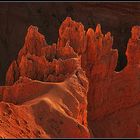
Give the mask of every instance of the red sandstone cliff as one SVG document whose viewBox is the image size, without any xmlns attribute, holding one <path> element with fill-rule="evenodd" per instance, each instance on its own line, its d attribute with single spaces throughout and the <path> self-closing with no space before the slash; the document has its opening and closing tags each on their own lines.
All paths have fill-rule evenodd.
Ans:
<svg viewBox="0 0 140 140">
<path fill-rule="evenodd" d="M 139 68 L 139 62 L 140 64 L 139 57 L 140 53 L 139 48 L 139 41 L 140 33 L 138 25 L 132 28 L 132 36 L 129 41 L 126 53 L 127 58 L 128 62 L 127 66 L 120 72 L 115 72 L 115 68 L 117 64 L 118 54 L 117 50 L 112 49 L 113 39 L 110 32 L 104 35 L 101 30 L 101 26 L 98 24 L 94 32 L 93 28 L 89 28 L 86 33 L 82 27 L 79 31 L 79 35 L 81 32 L 81 37 L 76 37 L 72 34 L 78 34 L 76 27 L 81 25 L 81 23 L 77 23 L 73 22 L 70 18 L 67 18 L 62 24 L 59 32 L 59 36 L 61 36 L 61 40 L 65 40 L 62 44 L 69 40 L 71 45 L 72 44 L 74 39 L 76 45 L 81 41 L 81 38 L 85 38 L 85 42 L 86 46 L 82 45 L 83 50 L 79 52 L 79 49 L 75 49 L 76 52 L 82 55 L 81 63 L 83 68 L 86 72 L 86 74 L 89 80 L 89 90 L 87 95 L 88 101 L 88 123 L 95 137 L 140 137 L 139 130 L 139 119 L 133 115 L 132 119 L 130 114 L 131 109 L 139 103 L 140 97 L 139 95 L 140 91 L 139 84 L 140 86 L 139 73 L 140 73 Z M 65 35 L 62 39 L 61 30 L 70 36 L 65 38 Z M 139 113 L 137 106 L 133 113 L 135 114 L 135 111 L 137 108 L 136 115 L 140 114 Z M 118 115 L 120 110 L 123 115 Z M 126 123 L 124 124 L 123 120 L 126 120 Z M 80 48 L 78 44 L 76 48 Z M 75 48 L 76 47 L 72 45 L 71 46 Z M 127 113 L 126 110 L 130 110 Z M 112 124 L 107 124 L 112 122 Z"/>
<path fill-rule="evenodd" d="M 132 29 L 132 35 L 128 42 L 126 54 L 128 63 L 126 67 L 121 72 L 115 72 L 115 68 L 117 64 L 118 54 L 117 50 L 112 49 L 113 39 L 110 32 L 109 32 L 104 35 L 101 30 L 101 26 L 98 24 L 95 30 L 91 28 L 85 31 L 84 26 L 80 23 L 73 21 L 69 16 L 63 22 L 59 30 L 59 36 L 57 44 L 49 45 L 45 42 L 44 36 L 39 33 L 36 27 L 32 26 L 29 27 L 23 48 L 19 52 L 17 59 L 12 62 L 7 72 L 6 81 L 6 86 L 0 88 L 1 94 L 0 99 L 4 102 L 10 102 L 15 104 L 14 107 L 25 107 L 31 116 L 30 120 L 35 119 L 35 124 L 40 132 L 40 137 L 89 137 L 89 133 L 87 127 L 87 123 L 92 132 L 95 137 L 140 137 L 139 117 L 140 111 L 139 112 L 140 90 L 140 66 L 140 46 L 140 27 L 135 25 Z M 2 136 L 5 138 L 7 129 L 5 128 Z M 37 134 L 34 134 L 28 137 L 37 137 Z M 88 87 L 88 83 L 86 77 L 87 76 L 89 83 L 89 90 Z M 64 131 L 67 130 L 71 129 L 73 131 Z M 44 111 L 46 107 L 48 110 Z M 11 136 L 14 137 L 15 133 Z M 87 73 L 85 74 L 83 70 Z"/>
</svg>

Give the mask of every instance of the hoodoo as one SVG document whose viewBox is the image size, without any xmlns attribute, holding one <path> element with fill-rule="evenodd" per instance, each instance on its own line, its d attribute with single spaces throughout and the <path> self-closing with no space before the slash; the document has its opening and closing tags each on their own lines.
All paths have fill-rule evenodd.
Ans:
<svg viewBox="0 0 140 140">
<path fill-rule="evenodd" d="M 71 137 L 76 138 L 103 137 L 140 137 L 140 103 L 140 32 L 140 26 L 132 26 L 131 37 L 128 42 L 126 53 L 127 59 L 127 64 L 125 68 L 119 72 L 114 71 L 117 65 L 118 56 L 118 52 L 116 49 L 112 49 L 113 43 L 113 37 L 110 32 L 103 34 L 100 24 L 96 25 L 96 29 L 89 28 L 86 32 L 82 23 L 74 21 L 68 16 L 62 23 L 59 30 L 58 42 L 51 45 L 47 43 L 44 36 L 38 32 L 38 28 L 34 26 L 29 27 L 25 38 L 25 42 L 18 54 L 17 58 L 10 65 L 6 75 L 5 86 L 1 86 L 0 89 L 0 137 L 5 138 L 13 137 L 14 138 L 25 138 L 23 137 L 34 138 L 38 137 L 45 138 L 62 138 Z"/>
</svg>

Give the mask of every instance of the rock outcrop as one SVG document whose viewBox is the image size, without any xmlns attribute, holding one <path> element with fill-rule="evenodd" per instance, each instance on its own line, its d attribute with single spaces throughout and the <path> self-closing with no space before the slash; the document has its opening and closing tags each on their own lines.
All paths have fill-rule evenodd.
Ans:
<svg viewBox="0 0 140 140">
<path fill-rule="evenodd" d="M 92 94 L 91 97 L 94 98 L 97 96 L 100 101 L 99 103 L 99 100 L 95 99 L 95 103 L 98 101 L 98 104 L 94 105 L 95 107 L 97 106 L 98 107 L 91 110 L 93 111 L 89 111 L 88 118 L 91 125 L 90 126 L 94 129 L 92 129 L 95 135 L 95 137 L 140 137 L 139 128 L 139 118 L 136 117 L 139 116 L 140 112 L 138 111 L 140 98 L 140 87 L 139 89 L 140 81 L 140 69 L 139 65 L 140 63 L 140 59 L 139 36 L 140 38 L 139 31 L 139 27 L 135 25 L 132 29 L 132 35 L 130 39 L 129 40 L 126 53 L 128 63 L 126 67 L 120 72 L 116 72 L 112 71 L 110 76 L 108 77 L 104 77 L 110 80 L 100 79 L 95 80 L 98 81 L 104 81 L 104 83 L 101 87 L 100 84 L 96 85 L 96 83 L 94 88 L 98 90 L 89 91 L 93 93 Z M 112 121 L 112 125 L 108 125 L 109 119 Z M 132 117 L 131 118 L 132 112 L 136 115 Z M 102 125 L 100 124 L 100 120 L 104 124 Z M 109 67 L 107 67 L 106 70 L 109 70 Z M 91 108 L 93 108 L 92 106 L 91 104 Z M 114 59 L 109 59 L 112 60 Z M 93 77 L 94 79 L 94 74 Z M 105 127 L 108 126 L 107 128 Z"/>
<path fill-rule="evenodd" d="M 0 102 L 0 138 L 50 138 L 50 136 L 36 123 L 34 118 L 29 110 L 26 106 L 19 106 L 9 103 L 4 102 Z"/>
<path fill-rule="evenodd" d="M 79 54 L 83 53 L 85 51 L 86 47 L 86 40 L 84 26 L 80 23 L 74 21 L 69 17 L 67 17 L 63 22 L 60 27 L 59 32 L 58 47 L 65 47 L 66 44 L 69 40 L 70 46 L 72 46 L 76 53 L 77 52 Z"/>
<path fill-rule="evenodd" d="M 89 84 L 88 101 L 88 120 L 89 126 L 92 130 L 95 137 L 140 137 L 139 129 L 138 125 L 139 119 L 135 116 L 135 123 L 133 118 L 129 118 L 131 113 L 131 108 L 136 108 L 133 113 L 137 115 L 136 116 L 140 114 L 138 110 L 138 106 L 140 99 L 140 87 L 139 89 L 140 81 L 139 77 L 140 75 L 140 71 L 139 66 L 140 62 L 139 36 L 140 38 L 139 31 L 139 27 L 135 26 L 132 29 L 132 36 L 129 40 L 127 49 L 126 54 L 128 63 L 126 67 L 120 72 L 115 72 L 115 69 L 117 62 L 118 55 L 116 50 L 111 50 L 112 42 L 112 38 L 108 32 L 104 37 L 102 34 L 99 26 L 98 25 L 95 32 L 91 29 L 88 30 L 86 35 L 88 40 L 87 51 L 83 55 L 83 60 L 82 60 L 85 71 L 86 70 L 90 85 Z M 97 39 L 97 34 L 100 36 Z M 126 120 L 126 123 L 122 122 Z M 107 124 L 111 122 L 113 124 Z"/>
<path fill-rule="evenodd" d="M 14 60 L 11 64 L 6 75 L 6 85 L 11 85 L 18 80 L 20 76 L 25 76 L 34 79 L 42 81 L 54 81 L 52 82 L 62 81 L 72 73 L 74 72 L 80 63 L 80 58 L 78 59 L 74 59 L 79 57 L 78 56 L 70 46 L 68 40 L 65 45 L 65 46 L 62 47 L 58 45 L 54 44 L 51 46 L 46 44 L 45 37 L 41 34 L 39 33 L 37 27 L 31 26 L 30 26 L 28 30 L 23 48 L 19 52 L 17 60 Z"/>
<path fill-rule="evenodd" d="M 125 54 L 127 42 L 130 36 L 130 31 L 132 26 L 136 25 L 140 25 L 140 18 L 138 18 L 140 13 L 139 8 L 140 10 L 140 3 L 131 2 L 127 3 L 117 2 L 107 2 L 102 3 L 98 2 L 70 2 L 56 3 L 58 2 L 24 3 L 18 2 L 13 4 L 11 3 L 4 2 L 0 4 L 1 13 L 0 16 L 0 34 L 1 32 L 0 41 L 0 85 L 4 85 L 5 80 L 5 76 L 8 68 L 11 63 L 16 57 L 19 51 L 22 47 L 27 29 L 30 25 L 34 25 L 39 27 L 39 31 L 47 37 L 47 42 L 50 44 L 57 41 L 58 37 L 58 32 L 61 22 L 68 16 L 72 17 L 74 20 L 79 21 L 83 23 L 86 30 L 90 27 L 94 27 L 94 29 L 99 22 L 102 26 L 102 30 L 104 34 L 109 30 L 114 37 L 113 48 L 117 48 L 119 52 L 118 64 L 116 68 L 119 72 L 126 64 L 126 59 Z M 113 9 L 117 9 L 116 11 Z"/>
<path fill-rule="evenodd" d="M 83 71 L 79 69 L 75 74 L 63 82 L 58 83 L 48 82 L 41 82 L 36 80 L 32 80 L 26 77 L 21 77 L 13 86 L 0 87 L 0 92 L 2 93 L 1 98 L 2 102 L 0 104 L 6 104 L 12 108 L 11 106 L 13 106 L 23 113 L 17 113 L 19 118 L 21 122 L 18 127 L 15 122 L 11 122 L 11 124 L 6 127 L 7 122 L 10 121 L 11 117 L 6 116 L 6 123 L 4 119 L 0 125 L 3 129 L 2 133 L 3 132 L 0 136 L 5 138 L 9 137 L 16 138 L 30 137 L 31 138 L 37 137 L 46 138 L 48 137 L 53 138 L 67 138 L 65 137 L 72 138 L 86 138 L 90 137 L 89 131 L 87 127 L 87 107 L 86 94 L 88 87 L 88 82 Z M 27 112 L 32 119 L 28 119 L 28 117 L 24 118 L 24 116 Z M 23 127 L 23 124 L 20 124 L 27 118 L 26 126 Z M 19 128 L 24 131 L 19 134 L 15 134 L 13 131 L 20 132 Z M 31 133 L 35 131 L 35 129 L 39 130 L 34 135 Z M 34 129 L 31 123 L 35 119 L 34 125 Z M 13 120 L 17 120 L 14 115 Z M 11 132 L 9 127 L 12 127 L 12 131 Z M 24 112 L 23 108 L 26 108 L 25 112 Z M 9 136 L 5 134 L 10 133 Z M 15 128 L 13 130 L 14 124 Z M 15 103 L 11 104 L 8 103 Z M 15 114 L 10 113 L 13 115 Z M 28 131 L 25 130 L 28 129 Z"/>
<path fill-rule="evenodd" d="M 17 59 L 12 62 L 7 72 L 6 79 L 6 86 L 1 86 L 0 89 L 0 109 L 4 110 L 1 106 L 9 105 L 9 109 L 13 110 L 11 113 L 12 119 L 16 121 L 16 120 L 21 119 L 18 125 L 13 120 L 7 129 L 6 125 L 11 117 L 7 116 L 0 124 L 0 128 L 3 127 L 2 134 L 1 132 L 0 137 L 5 138 L 11 137 L 16 138 L 21 137 L 19 138 L 28 137 L 33 138 L 37 137 L 44 138 L 64 138 L 68 137 L 75 138 L 86 138 L 90 137 L 87 121 L 87 103 L 88 81 L 86 77 L 85 73 L 81 67 L 81 58 L 73 49 L 70 45 L 68 40 L 63 47 L 55 44 L 51 45 L 47 44 L 43 35 L 39 33 L 37 27 L 30 26 L 28 30 L 23 48 L 19 52 Z M 25 123 L 30 127 L 23 126 L 24 119 L 29 120 Z M 25 117 L 23 116 L 27 113 L 30 115 L 24 118 Z M 12 132 L 17 129 L 18 133 Z M 23 113 L 18 113 L 19 110 Z M 10 127 L 13 131 L 10 132 Z M 17 113 L 17 119 L 15 117 Z M 17 107 L 17 111 L 15 110 Z"/>
<path fill-rule="evenodd" d="M 140 82 L 139 78 L 140 74 L 139 65 L 139 55 L 140 57 L 139 44 L 140 30 L 138 26 L 134 26 L 132 29 L 132 36 L 129 40 L 127 49 L 126 54 L 128 63 L 126 67 L 120 72 L 116 72 L 115 69 L 117 64 L 118 56 L 118 51 L 112 48 L 113 42 L 113 38 L 110 32 L 104 35 L 101 30 L 101 26 L 98 24 L 94 32 L 93 28 L 89 28 L 85 34 L 81 35 L 86 39 L 84 44 L 86 44 L 86 48 L 84 46 L 80 48 L 84 50 L 80 51 L 74 50 L 81 55 L 81 64 L 83 68 L 86 72 L 86 74 L 89 80 L 88 103 L 88 123 L 95 137 L 136 137 L 140 135 L 138 132 L 139 130 L 138 125 L 139 119 L 136 117 L 137 122 L 133 123 L 133 127 L 130 127 L 129 122 L 131 124 L 133 120 L 129 119 L 125 126 L 124 122 L 123 125 L 120 129 L 118 124 L 114 126 L 107 124 L 109 117 L 113 122 L 122 120 L 126 117 L 119 115 L 113 115 L 120 110 L 124 114 L 123 110 L 129 109 L 138 104 L 140 100 L 140 87 L 139 89 Z M 73 34 L 77 34 L 77 30 L 73 30 L 78 25 L 80 26 L 81 23 L 73 24 L 72 18 L 68 18 L 62 23 L 61 27 L 66 27 L 62 30 L 68 32 L 69 37 L 61 37 L 61 44 L 65 44 L 65 42 L 69 40 L 71 45 L 74 39 L 75 43 L 80 42 L 80 38 L 75 36 L 70 33 L 71 29 L 73 32 Z M 100 121 L 106 126 L 101 125 Z M 126 130 L 121 131 L 122 127 Z M 74 44 L 70 46 L 75 48 Z M 130 115 L 128 110 L 127 114 Z M 72 24 L 74 26 L 68 26 Z M 129 127 L 126 127 L 128 123 Z M 138 115 L 140 112 L 137 111 Z M 132 131 L 130 134 L 130 129 Z M 79 48 L 79 45 L 76 46 Z M 127 121 L 127 115 L 126 118 Z M 98 125 L 99 122 L 99 127 Z"/>
<path fill-rule="evenodd" d="M 39 33 L 37 27 L 31 26 L 29 27 L 24 46 L 19 53 L 17 59 L 12 62 L 7 72 L 6 81 L 6 86 L 0 88 L 0 97 L 1 103 L 9 102 L 14 104 L 17 107 L 25 107 L 29 113 L 34 119 L 40 133 L 40 137 L 48 137 L 52 138 L 57 137 L 89 137 L 89 132 L 88 127 L 91 131 L 90 136 L 93 137 L 92 134 L 96 137 L 140 137 L 140 125 L 139 127 L 140 120 L 138 116 L 140 115 L 139 105 L 140 101 L 140 42 L 140 27 L 135 25 L 132 29 L 132 35 L 128 42 L 126 53 L 127 59 L 127 66 L 122 71 L 118 72 L 115 71 L 118 58 L 118 52 L 116 49 L 112 49 L 113 42 L 113 38 L 110 32 L 109 32 L 104 35 L 101 30 L 101 26 L 99 23 L 94 31 L 94 29 L 90 28 L 86 31 L 84 30 L 84 26 L 80 23 L 74 21 L 69 17 L 64 20 L 64 21 L 60 27 L 59 32 L 59 36 L 57 44 L 48 45 L 45 40 L 44 36 Z M 7 131 L 3 131 L 3 137 Z M 32 135 L 33 137 L 37 135 Z M 87 75 L 88 81 L 86 78 Z"/>
</svg>

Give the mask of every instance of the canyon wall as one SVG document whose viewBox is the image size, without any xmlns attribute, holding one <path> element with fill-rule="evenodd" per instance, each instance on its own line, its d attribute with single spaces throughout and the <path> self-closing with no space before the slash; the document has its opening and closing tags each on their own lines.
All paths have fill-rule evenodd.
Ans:
<svg viewBox="0 0 140 140">
<path fill-rule="evenodd" d="M 30 111 L 31 116 L 36 118 L 36 125 L 39 125 L 40 137 L 43 137 L 45 132 L 46 136 L 51 137 L 106 137 L 140 137 L 139 119 L 140 109 L 139 111 L 140 91 L 140 43 L 140 26 L 133 26 L 131 33 L 131 37 L 128 42 L 126 53 L 127 59 L 127 64 L 125 68 L 119 72 L 115 71 L 118 58 L 118 53 L 117 49 L 112 49 L 113 42 L 113 38 L 110 32 L 103 34 L 100 23 L 97 25 L 95 30 L 92 28 L 85 30 L 82 23 L 73 21 L 69 16 L 62 23 L 59 29 L 59 36 L 56 44 L 48 45 L 43 35 L 38 32 L 38 28 L 34 26 L 30 26 L 28 30 L 23 48 L 19 52 L 17 57 L 11 64 L 6 75 L 6 86 L 0 87 L 0 98 L 2 102 L 8 102 L 13 103 L 17 106 L 26 107 L 28 112 Z M 61 118 L 65 123 L 64 127 L 59 125 L 51 127 L 50 119 L 56 120 L 51 123 L 58 122 Z M 72 129 L 72 132 L 65 132 L 66 129 Z M 40 120 L 37 111 L 41 116 Z M 91 130 L 89 135 L 88 127 Z M 44 108 L 49 108 L 46 112 Z M 48 117 L 48 120 L 44 119 Z"/>
<path fill-rule="evenodd" d="M 89 80 L 89 90 L 87 95 L 88 101 L 88 123 L 95 137 L 139 137 L 139 128 L 137 128 L 139 125 L 139 119 L 134 117 L 128 120 L 127 121 L 127 117 L 130 115 L 128 111 L 128 116 L 120 115 L 115 116 L 116 112 L 120 111 L 124 114 L 125 111 L 138 104 L 140 96 L 139 97 L 140 89 L 139 87 L 140 83 L 139 77 L 140 75 L 139 66 L 140 60 L 139 62 L 140 51 L 139 47 L 140 27 L 138 26 L 134 26 L 131 31 L 132 33 L 131 37 L 128 42 L 126 54 L 128 63 L 126 67 L 120 72 L 116 72 L 115 69 L 117 64 L 118 56 L 118 52 L 116 49 L 112 49 L 113 42 L 113 38 L 110 32 L 106 33 L 105 35 L 102 33 L 100 24 L 99 23 L 94 31 L 91 27 L 86 32 L 81 24 L 82 23 L 75 23 L 71 18 L 67 18 L 60 27 L 59 32 L 59 37 L 58 41 L 64 46 L 65 42 L 69 41 L 71 45 L 78 54 L 81 55 L 81 63 L 82 67 L 86 72 L 86 74 Z M 117 125 L 113 124 L 108 126 L 108 121 L 113 122 L 118 121 Z M 113 113 L 113 117 L 111 120 L 106 120 L 106 116 L 112 117 L 111 116 Z M 126 125 L 123 121 L 126 116 Z M 136 120 L 135 121 L 132 126 L 132 121 Z M 104 123 L 103 127 L 100 121 Z M 139 114 L 138 110 L 135 114 Z M 76 48 L 74 47 L 77 43 Z M 122 131 L 120 130 L 125 129 Z"/>
<path fill-rule="evenodd" d="M 127 66 L 123 70 L 119 72 L 115 72 L 115 68 L 117 63 L 117 59 L 118 55 L 116 50 L 111 50 L 112 43 L 112 39 L 109 32 L 105 36 L 101 36 L 101 30 L 99 30 L 100 38 L 97 39 L 97 27 L 96 31 L 90 30 L 87 34 L 89 38 L 89 46 L 87 46 L 87 51 L 83 56 L 84 63 L 86 62 L 88 63 L 84 64 L 85 70 L 89 65 L 91 70 L 87 69 L 87 75 L 90 83 L 89 87 L 88 98 L 88 119 L 89 127 L 91 127 L 96 138 L 97 137 L 140 137 L 139 128 L 139 118 L 136 117 L 140 115 L 139 109 L 140 94 L 139 96 L 140 90 L 140 66 L 139 68 L 140 60 L 140 49 L 139 47 L 140 27 L 135 25 L 132 29 L 132 33 L 131 37 L 128 42 L 126 54 L 127 58 Z M 93 55 L 93 51 L 88 51 L 92 48 L 95 50 Z"/>
</svg>

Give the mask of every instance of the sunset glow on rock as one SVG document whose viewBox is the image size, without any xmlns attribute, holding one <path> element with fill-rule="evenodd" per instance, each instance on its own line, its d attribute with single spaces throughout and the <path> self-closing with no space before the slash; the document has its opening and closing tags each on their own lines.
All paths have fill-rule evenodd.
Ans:
<svg viewBox="0 0 140 140">
<path fill-rule="evenodd" d="M 0 86 L 0 138 L 102 138 L 121 138 L 140 137 L 140 103 L 140 26 L 136 25 L 131 28 L 131 35 L 128 41 L 127 48 L 125 54 L 127 58 L 127 65 L 120 71 L 115 71 L 117 65 L 119 54 L 118 50 L 113 48 L 114 37 L 111 32 L 103 33 L 101 24 L 97 24 L 96 27 L 90 27 L 86 29 L 82 22 L 76 21 L 74 18 L 67 16 L 60 25 L 58 32 L 58 37 L 56 42 L 50 44 L 47 38 L 39 31 L 39 27 L 32 25 L 28 26 L 26 33 L 24 42 L 16 57 L 12 61 L 7 70 L 5 80 L 5 85 Z"/>
</svg>

